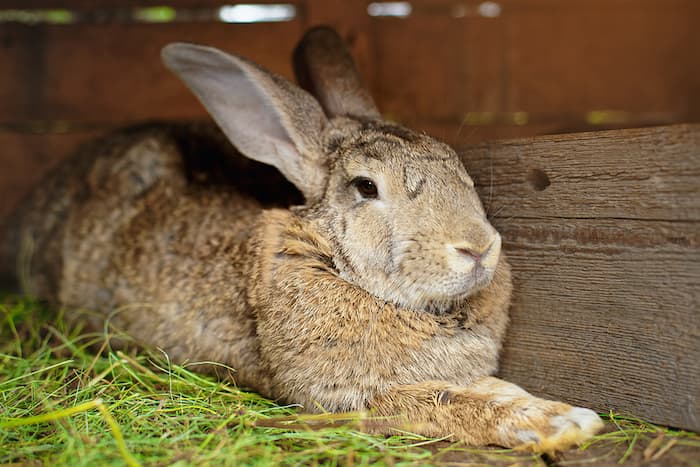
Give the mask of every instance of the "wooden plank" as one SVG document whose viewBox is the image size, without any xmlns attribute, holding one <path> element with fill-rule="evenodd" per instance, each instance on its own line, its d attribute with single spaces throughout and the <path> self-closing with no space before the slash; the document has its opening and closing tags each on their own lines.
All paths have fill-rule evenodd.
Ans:
<svg viewBox="0 0 700 467">
<path fill-rule="evenodd" d="M 462 28 L 455 27 L 458 23 L 453 18 L 438 16 L 418 16 L 404 19 L 376 18 L 369 24 L 375 64 L 375 75 L 371 80 L 373 94 L 381 111 L 399 119 L 414 114 L 429 118 L 458 119 L 464 108 L 464 95 L 462 76 L 464 42 Z"/>
<path fill-rule="evenodd" d="M 613 109 L 634 112 L 667 112 L 675 115 L 675 121 L 698 119 L 700 114 L 697 108 L 700 83 L 700 62 L 688 58 L 700 56 L 700 29 L 696 28 L 700 12 L 700 3 L 692 0 L 582 1 L 530 0 L 526 2 L 506 0 L 502 6 L 507 38 L 505 51 L 509 76 L 507 95 L 507 109 L 534 112 L 563 112 Z M 694 96 L 692 105 L 689 96 Z"/>
<path fill-rule="evenodd" d="M 423 119 L 416 116 L 410 116 L 399 120 L 401 124 L 418 131 L 424 132 L 449 144 L 455 145 L 472 144 L 482 143 L 488 141 L 500 140 L 550 134 L 561 133 L 561 123 L 519 125 L 496 123 L 481 125 L 472 125 L 462 122 Z"/>
<path fill-rule="evenodd" d="M 502 359 L 501 375 L 543 396 L 633 415 L 662 424 L 696 430 L 700 429 L 700 330 L 700 292 L 700 224 L 619 220 L 615 221 L 563 219 L 556 222 L 536 218 L 496 222 L 506 239 L 505 248 L 513 265 L 516 293 L 511 311 L 512 321 Z"/>
<path fill-rule="evenodd" d="M 700 430 L 700 229 L 700 125 L 682 125 L 666 127 L 544 137 L 463 148 L 461 152 L 485 203 L 490 206 L 494 225 L 503 233 L 505 250 L 513 267 L 515 288 L 510 327 L 501 363 L 501 375 L 542 396 L 564 400 L 602 410 L 615 410 L 671 426 Z M 544 169 L 552 183 L 541 192 L 542 182 L 527 180 L 532 168 Z"/>
<path fill-rule="evenodd" d="M 43 74 L 42 58 L 43 36 L 40 31 L 25 25 L 8 24 L 0 26 L 0 62 L 2 66 L 2 72 L 0 72 L 0 119 L 4 120 L 10 118 L 19 120 L 28 118 L 29 110 L 42 105 L 43 97 Z"/>
<path fill-rule="evenodd" d="M 465 154 L 465 163 L 487 193 L 492 191 L 492 204 L 489 208 L 491 212 L 498 212 L 500 217 L 599 218 L 700 221 L 700 199 L 697 182 L 700 175 L 700 135 L 697 124 L 666 127 L 563 135 L 486 144 L 471 148 Z"/>
<path fill-rule="evenodd" d="M 465 94 L 463 105 L 463 112 L 504 112 L 507 108 L 505 91 L 511 76 L 507 67 L 506 54 L 508 49 L 513 44 L 507 44 L 504 32 L 503 22 L 489 18 L 477 18 L 466 19 L 463 27 L 465 36 L 463 46 L 465 51 L 464 62 L 464 75 L 462 80 Z"/>
<path fill-rule="evenodd" d="M 152 119 L 204 117 L 206 113 L 188 90 L 160 63 L 159 50 L 170 41 L 185 41 L 207 44 L 250 57 L 273 71 L 291 77 L 291 53 L 296 41 L 302 32 L 302 23 L 298 20 L 283 23 L 265 24 L 166 24 L 155 26 L 144 24 L 73 25 L 69 27 L 52 25 L 34 26 L 31 30 L 42 38 L 42 45 L 33 47 L 41 51 L 39 64 L 29 61 L 18 66 L 19 72 L 7 100 L 0 101 L 0 118 L 4 119 L 16 115 L 15 110 L 20 107 L 25 118 L 41 120 L 63 120 L 97 122 L 110 124 Z M 28 92 L 44 97 L 38 106 L 28 106 L 24 97 Z M 12 40 L 8 49 L 21 49 L 29 46 L 24 41 Z M 36 77 L 27 83 L 20 78 L 29 74 Z"/>
</svg>

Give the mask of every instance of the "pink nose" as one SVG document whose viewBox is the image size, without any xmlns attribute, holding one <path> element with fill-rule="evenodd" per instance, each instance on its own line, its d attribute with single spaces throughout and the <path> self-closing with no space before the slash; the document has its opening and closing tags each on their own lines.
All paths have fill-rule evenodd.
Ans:
<svg viewBox="0 0 700 467">
<path fill-rule="evenodd" d="M 482 255 L 472 250 L 465 248 L 456 248 L 456 249 L 459 253 L 472 258 L 477 263 L 481 261 L 482 257 Z"/>
</svg>

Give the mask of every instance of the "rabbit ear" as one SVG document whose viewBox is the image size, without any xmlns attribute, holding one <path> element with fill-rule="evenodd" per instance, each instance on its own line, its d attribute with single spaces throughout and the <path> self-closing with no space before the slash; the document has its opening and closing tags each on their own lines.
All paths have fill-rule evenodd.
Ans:
<svg viewBox="0 0 700 467">
<path fill-rule="evenodd" d="M 293 58 L 295 74 L 300 85 L 316 97 L 329 117 L 342 116 L 364 117 L 373 119 L 379 118 L 380 114 L 369 92 L 364 86 L 353 60 L 342 39 L 334 29 L 324 26 L 318 26 L 308 31 L 301 40 L 294 52 Z"/>
<path fill-rule="evenodd" d="M 199 99 L 233 144 L 247 157 L 274 166 L 303 193 L 308 203 L 321 198 L 327 175 L 325 156 L 321 148 L 320 137 L 327 120 L 317 101 L 306 92 L 282 78 L 267 71 L 244 59 L 227 54 L 215 48 L 183 43 L 174 43 L 166 46 L 162 51 L 162 60 L 167 67 L 180 77 Z"/>
</svg>

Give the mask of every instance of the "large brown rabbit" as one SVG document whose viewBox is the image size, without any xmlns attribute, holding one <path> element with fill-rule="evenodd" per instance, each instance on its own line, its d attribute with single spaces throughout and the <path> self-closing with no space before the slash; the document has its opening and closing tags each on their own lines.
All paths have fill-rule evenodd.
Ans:
<svg viewBox="0 0 700 467">
<path fill-rule="evenodd" d="M 103 327 L 106 320 L 144 345 L 162 347 L 173 360 L 218 362 L 236 369 L 235 382 L 272 398 L 303 405 L 306 410 L 365 411 L 387 418 L 392 426 L 431 436 L 447 436 L 475 445 L 525 446 L 546 451 L 564 449 L 586 440 L 603 426 L 593 411 L 534 397 L 517 386 L 492 377 L 506 326 L 511 289 L 510 270 L 501 251 L 501 238 L 488 221 L 473 184 L 455 152 L 444 143 L 382 120 L 339 37 L 328 28 L 310 30 L 297 51 L 299 79 L 316 97 L 244 59 L 208 47 L 172 43 L 163 50 L 163 60 L 201 100 L 230 141 L 247 157 L 273 166 L 303 194 L 304 204 L 285 209 L 278 196 L 264 197 L 285 182 L 241 180 L 242 185 L 197 182 L 190 166 L 228 143 L 216 141 L 216 134 L 184 127 L 147 127 L 115 134 L 67 162 L 38 187 L 17 212 L 7 254 L 17 265 L 28 292 L 73 309 L 97 311 L 91 326 Z"/>
</svg>

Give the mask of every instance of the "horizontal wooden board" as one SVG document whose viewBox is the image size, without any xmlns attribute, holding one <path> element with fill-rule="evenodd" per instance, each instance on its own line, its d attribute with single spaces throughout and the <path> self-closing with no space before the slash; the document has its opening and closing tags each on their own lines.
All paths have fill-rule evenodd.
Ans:
<svg viewBox="0 0 700 467">
<path fill-rule="evenodd" d="M 388 112 L 401 114 L 406 103 L 411 103 L 419 115 L 454 118 L 468 111 L 523 111 L 531 114 L 570 113 L 586 114 L 591 111 L 611 109 L 619 111 L 619 119 L 633 118 L 636 113 L 659 114 L 658 123 L 700 119 L 699 101 L 700 63 L 689 58 L 700 54 L 700 31 L 694 25 L 694 18 L 700 17 L 700 3 L 684 0 L 659 1 L 645 0 L 640 2 L 619 1 L 597 2 L 502 1 L 502 15 L 497 18 L 451 17 L 447 15 L 418 15 L 399 21 L 388 18 L 375 18 L 372 23 L 378 64 L 374 91 L 381 96 Z"/>
<path fill-rule="evenodd" d="M 425 133 L 453 145 L 459 146 L 463 145 L 535 136 L 628 128 L 625 124 L 593 125 L 583 121 L 571 119 L 567 124 L 565 120 L 547 119 L 530 123 L 518 124 L 512 123 L 512 119 L 518 115 L 505 113 L 501 116 L 495 115 L 494 122 L 481 124 L 468 122 L 466 118 L 460 121 L 433 119 L 423 119 L 410 116 L 394 120 L 405 126 Z M 393 114 L 388 114 L 388 118 L 394 118 Z M 637 125 L 643 127 L 644 123 Z M 480 118 L 477 114 L 474 118 Z"/>
<path fill-rule="evenodd" d="M 484 145 L 461 151 L 496 227 L 503 233 L 505 250 L 513 267 L 515 289 L 509 330 L 501 366 L 501 375 L 542 396 L 635 415 L 662 424 L 700 431 L 700 286 L 700 124 L 544 137 Z M 552 184 L 543 191 L 534 189 L 527 175 L 533 168 L 544 168 Z"/>
<path fill-rule="evenodd" d="M 464 101 L 463 82 L 463 57 L 465 50 L 462 30 L 453 19 L 446 17 L 421 16 L 399 20 L 377 19 L 371 23 L 370 35 L 375 66 L 373 75 L 370 80 L 373 94 L 377 97 L 382 111 L 402 117 L 412 113 L 423 117 L 446 118 L 457 116 L 467 108 Z"/>
<path fill-rule="evenodd" d="M 37 49 L 43 42 L 39 32 L 28 27 L 11 24 L 0 25 L 0 63 L 2 63 L 2 72 L 0 72 L 0 121 L 23 120 L 30 118 L 31 110 L 43 101 L 44 82 L 43 71 L 43 59 L 41 51 Z"/>
<path fill-rule="evenodd" d="M 501 376 L 519 383 L 541 395 L 581 405 L 591 405 L 599 410 L 631 414 L 662 424 L 696 430 L 700 429 L 700 324 L 700 223 L 581 220 L 562 220 L 515 219 L 496 223 L 507 240 L 505 246 L 513 266 L 516 292 L 511 312 L 512 322 L 502 359 Z"/>
<path fill-rule="evenodd" d="M 485 144 L 464 150 L 464 160 L 468 169 L 488 195 L 485 201 L 491 212 L 498 213 L 498 217 L 569 218 L 597 218 L 700 221 L 700 184 L 700 124 L 677 126 L 564 135 Z"/>
<path fill-rule="evenodd" d="M 22 195 L 36 183 L 39 177 L 59 161 L 71 154 L 79 144 L 96 136 L 114 130 L 117 126 L 109 124 L 98 124 L 82 125 L 78 122 L 54 121 L 56 122 L 39 122 L 20 124 L 0 128 L 0 146 L 3 150 L 0 154 L 0 219 L 6 214 Z M 479 143 L 484 141 L 554 133 L 559 130 L 559 125 L 488 125 L 472 126 L 435 121 L 417 120 L 403 120 L 403 124 L 453 144 Z"/>
</svg>

